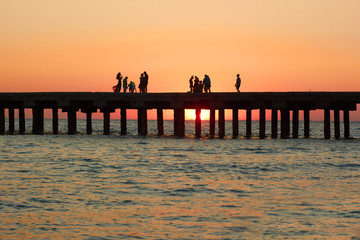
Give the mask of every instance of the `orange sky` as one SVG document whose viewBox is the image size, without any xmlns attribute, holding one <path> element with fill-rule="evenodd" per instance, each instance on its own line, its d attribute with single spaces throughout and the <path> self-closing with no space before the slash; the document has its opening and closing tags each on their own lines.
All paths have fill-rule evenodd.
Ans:
<svg viewBox="0 0 360 240">
<path fill-rule="evenodd" d="M 118 71 L 138 83 L 140 73 L 146 70 L 149 74 L 149 92 L 188 92 L 188 80 L 191 75 L 197 75 L 202 79 L 204 74 L 208 74 L 212 81 L 212 91 L 217 92 L 234 91 L 235 75 L 240 72 L 242 79 L 241 91 L 360 91 L 360 13 L 360 0 L 336 0 L 300 1 L 278 0 L 271 1 L 243 0 L 225 0 L 221 1 L 207 0 L 173 0 L 133 0 L 129 1 L 117 0 L 65 0 L 59 1 L 37 0 L 17 0 L 1 2 L 0 15 L 0 92 L 47 91 L 111 91 L 111 87 L 117 83 L 115 76 Z"/>
</svg>

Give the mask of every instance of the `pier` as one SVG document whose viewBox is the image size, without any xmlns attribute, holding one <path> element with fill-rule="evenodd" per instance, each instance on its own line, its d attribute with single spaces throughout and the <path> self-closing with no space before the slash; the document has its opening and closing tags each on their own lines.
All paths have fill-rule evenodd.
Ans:
<svg viewBox="0 0 360 240">
<path fill-rule="evenodd" d="M 13 134 L 15 130 L 15 109 L 18 109 L 19 120 L 18 133 L 25 134 L 25 109 L 32 109 L 32 134 L 40 134 L 44 133 L 44 109 L 52 109 L 52 134 L 58 134 L 58 111 L 67 112 L 68 134 L 76 134 L 77 130 L 76 123 L 76 113 L 80 111 L 86 114 L 86 134 L 92 134 L 92 114 L 100 111 L 103 115 L 104 126 L 103 130 L 104 134 L 110 134 L 110 113 L 115 112 L 116 109 L 120 109 L 120 135 L 127 135 L 127 122 L 126 109 L 137 109 L 138 134 L 144 136 L 148 135 L 147 124 L 147 110 L 156 108 L 157 116 L 158 135 L 164 135 L 163 110 L 169 109 L 174 111 L 174 136 L 181 137 L 185 136 L 185 109 L 195 109 L 196 114 L 195 125 L 195 135 L 200 138 L 201 132 L 201 110 L 210 110 L 210 130 L 209 135 L 224 138 L 225 134 L 225 109 L 232 109 L 232 137 L 237 138 L 239 134 L 238 111 L 246 110 L 246 131 L 244 135 L 249 139 L 252 135 L 252 110 L 259 110 L 259 139 L 266 139 L 266 110 L 271 110 L 271 128 L 268 136 L 272 138 L 296 138 L 300 137 L 299 128 L 299 112 L 303 110 L 304 122 L 304 128 L 303 137 L 310 138 L 310 114 L 312 110 L 324 110 L 324 139 L 331 139 L 331 114 L 333 114 L 334 138 L 338 139 L 342 137 L 346 139 L 350 137 L 350 122 L 349 111 L 356 111 L 356 105 L 360 103 L 360 92 L 253 92 L 231 93 L 128 93 L 96 92 L 41 92 L 37 93 L 28 92 L 24 93 L 0 93 L 0 134 Z M 344 136 L 340 136 L 340 114 L 343 114 L 343 120 Z M 216 109 L 218 114 L 218 133 L 215 133 L 215 119 Z M 6 130 L 5 115 L 6 109 L 8 113 L 8 131 Z M 280 135 L 278 136 L 278 127 L 280 127 Z M 277 118 L 280 112 L 280 119 Z"/>
</svg>

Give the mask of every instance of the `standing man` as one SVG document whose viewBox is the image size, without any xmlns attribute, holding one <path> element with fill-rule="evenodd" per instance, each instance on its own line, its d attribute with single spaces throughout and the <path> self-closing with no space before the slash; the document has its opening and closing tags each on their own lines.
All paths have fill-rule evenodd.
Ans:
<svg viewBox="0 0 360 240">
<path fill-rule="evenodd" d="M 203 81 L 205 93 L 210 92 L 211 92 L 211 81 L 209 76 L 207 75 L 205 75 Z"/>
<path fill-rule="evenodd" d="M 237 77 L 235 86 L 237 90 L 237 92 L 240 92 L 239 88 L 240 88 L 241 83 L 241 79 L 239 74 L 237 74 Z"/>
<path fill-rule="evenodd" d="M 194 90 L 194 86 L 193 82 L 194 76 L 191 76 L 190 81 L 189 79 L 190 93 L 193 93 L 194 92 L 193 88 Z"/>
<path fill-rule="evenodd" d="M 123 92 L 126 93 L 128 86 L 127 81 L 128 77 L 126 76 L 123 80 Z"/>
<path fill-rule="evenodd" d="M 143 92 L 147 93 L 148 89 L 147 87 L 148 85 L 148 81 L 149 77 L 146 71 L 144 71 L 143 75 L 144 73 L 144 87 L 145 91 Z"/>
</svg>

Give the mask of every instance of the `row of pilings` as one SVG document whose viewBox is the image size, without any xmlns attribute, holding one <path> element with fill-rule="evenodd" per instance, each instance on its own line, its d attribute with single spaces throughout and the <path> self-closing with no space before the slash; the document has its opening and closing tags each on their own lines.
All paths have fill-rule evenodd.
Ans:
<svg viewBox="0 0 360 240">
<path fill-rule="evenodd" d="M 195 123 L 195 133 L 196 137 L 201 137 L 201 109 L 210 109 L 210 137 L 218 136 L 220 138 L 225 138 L 225 109 L 232 109 L 232 136 L 236 139 L 239 135 L 239 123 L 238 116 L 239 110 L 246 110 L 246 131 L 245 136 L 249 139 L 252 135 L 252 110 L 259 109 L 259 138 L 263 140 L 266 136 L 266 109 L 271 110 L 271 138 L 278 138 L 278 125 L 280 121 L 280 138 L 299 138 L 299 112 L 303 111 L 304 127 L 303 137 L 310 138 L 310 110 L 324 109 L 324 139 L 331 139 L 331 112 L 333 112 L 334 138 L 340 139 L 340 114 L 343 114 L 344 139 L 350 138 L 350 121 L 349 112 L 356 110 L 356 104 L 359 103 L 360 93 L 350 93 L 239 93 L 183 94 L 175 93 L 139 94 L 95 93 L 0 93 L 0 134 L 5 134 L 5 110 L 8 109 L 8 133 L 12 135 L 15 131 L 15 109 L 18 109 L 19 127 L 19 134 L 25 134 L 25 109 L 32 109 L 32 134 L 40 134 L 44 133 L 44 109 L 52 109 L 52 134 L 58 134 L 58 115 L 59 109 L 67 113 L 68 129 L 68 134 L 77 134 L 77 112 L 80 111 L 86 114 L 86 134 L 92 134 L 92 113 L 100 111 L 103 115 L 103 134 L 110 135 L 110 114 L 120 108 L 120 135 L 127 135 L 127 109 L 137 109 L 138 134 L 144 136 L 148 135 L 147 118 L 147 109 L 157 109 L 157 121 L 158 135 L 164 135 L 164 126 L 163 113 L 164 109 L 172 109 L 174 113 L 174 137 L 185 137 L 185 109 L 195 109 L 196 116 Z M 215 119 L 216 109 L 218 113 L 218 134 L 215 133 Z M 277 118 L 280 110 L 280 119 Z"/>
<path fill-rule="evenodd" d="M 278 110 L 281 115 L 280 122 L 280 138 L 299 138 L 299 110 L 283 110 L 271 109 L 271 138 L 278 138 Z M 44 131 L 44 108 L 32 108 L 32 134 L 42 134 Z M 185 134 L 185 109 L 174 109 L 174 135 L 182 138 Z M 138 117 L 138 134 L 145 136 L 148 134 L 147 125 L 147 109 L 141 108 L 137 109 Z M 67 112 L 68 130 L 68 134 L 77 134 L 77 126 L 76 109 L 62 109 Z M 222 139 L 225 135 L 225 109 L 218 109 L 218 131 L 217 136 Z M 265 109 L 260 109 L 259 114 L 259 138 L 263 140 L 266 136 L 266 122 Z M 103 117 L 103 132 L 106 136 L 110 134 L 110 113 L 116 111 L 112 109 L 102 109 Z M 232 136 L 236 139 L 239 135 L 239 130 L 238 109 L 232 109 Z M 330 110 L 324 110 L 324 138 L 328 140 L 331 136 Z M 14 134 L 15 130 L 15 108 L 8 108 L 8 134 Z M 334 137 L 339 140 L 340 136 L 340 110 L 333 110 L 334 118 Z M 344 138 L 350 138 L 350 126 L 349 111 L 344 109 L 343 115 Z M 304 131 L 303 135 L 306 139 L 310 137 L 310 110 L 304 110 L 304 125 L 303 127 Z M 120 127 L 121 125 L 120 135 L 127 135 L 127 125 L 126 108 L 122 108 L 120 112 Z M 252 137 L 252 109 L 246 109 L 246 138 Z M 157 123 L 158 135 L 164 135 L 164 130 L 163 109 L 157 109 Z M 19 117 L 19 134 L 25 134 L 25 111 L 23 107 L 18 109 Z M 58 134 L 58 108 L 52 108 L 52 134 Z M 92 134 L 92 114 L 96 110 L 85 110 L 86 116 L 86 134 Z M 195 130 L 195 136 L 201 137 L 201 109 L 196 109 Z M 210 109 L 210 130 L 209 134 L 212 138 L 216 135 L 215 130 L 215 109 Z M 4 108 L 0 108 L 0 134 L 6 134 Z M 290 135 L 290 126 L 292 126 L 292 135 Z M 292 125 L 290 118 L 292 112 Z"/>
</svg>

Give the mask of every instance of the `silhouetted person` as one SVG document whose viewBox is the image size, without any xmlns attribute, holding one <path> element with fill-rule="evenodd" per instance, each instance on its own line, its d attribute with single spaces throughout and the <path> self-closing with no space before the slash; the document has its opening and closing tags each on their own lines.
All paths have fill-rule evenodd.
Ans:
<svg viewBox="0 0 360 240">
<path fill-rule="evenodd" d="M 205 93 L 210 92 L 211 92 L 211 81 L 208 75 L 205 75 L 203 81 Z"/>
<path fill-rule="evenodd" d="M 129 88 L 129 92 L 134 93 L 134 91 L 136 91 L 135 83 L 132 81 L 131 80 L 128 86 Z"/>
<path fill-rule="evenodd" d="M 199 81 L 199 85 L 198 83 L 199 88 L 198 92 L 201 93 L 203 92 L 204 86 L 203 82 L 201 81 Z"/>
<path fill-rule="evenodd" d="M 146 71 L 144 71 L 143 75 L 144 73 L 144 91 L 146 94 L 148 90 L 147 85 L 148 87 L 148 81 L 149 77 Z"/>
<path fill-rule="evenodd" d="M 144 73 L 142 73 L 139 79 L 140 80 L 139 87 L 138 85 L 139 91 L 140 93 L 144 93 L 145 92 L 144 88 L 145 90 L 145 84 Z"/>
<path fill-rule="evenodd" d="M 122 76 L 120 72 L 119 72 L 116 77 L 116 78 L 118 81 L 117 85 L 113 86 L 112 88 L 114 92 L 120 92 L 121 88 Z"/>
<path fill-rule="evenodd" d="M 123 80 L 123 89 L 124 93 L 126 93 L 128 86 L 127 81 L 128 77 L 126 76 Z"/>
<path fill-rule="evenodd" d="M 195 93 L 200 92 L 200 84 L 199 79 L 196 75 L 195 77 L 193 89 L 194 94 Z"/>
<path fill-rule="evenodd" d="M 237 77 L 235 86 L 237 90 L 237 92 L 240 92 L 239 88 L 240 88 L 241 83 L 241 79 L 239 74 L 237 74 Z"/>
<path fill-rule="evenodd" d="M 194 92 L 193 87 L 194 89 L 194 83 L 193 82 L 194 76 L 191 76 L 190 80 L 189 81 L 190 93 L 193 93 Z"/>
</svg>

